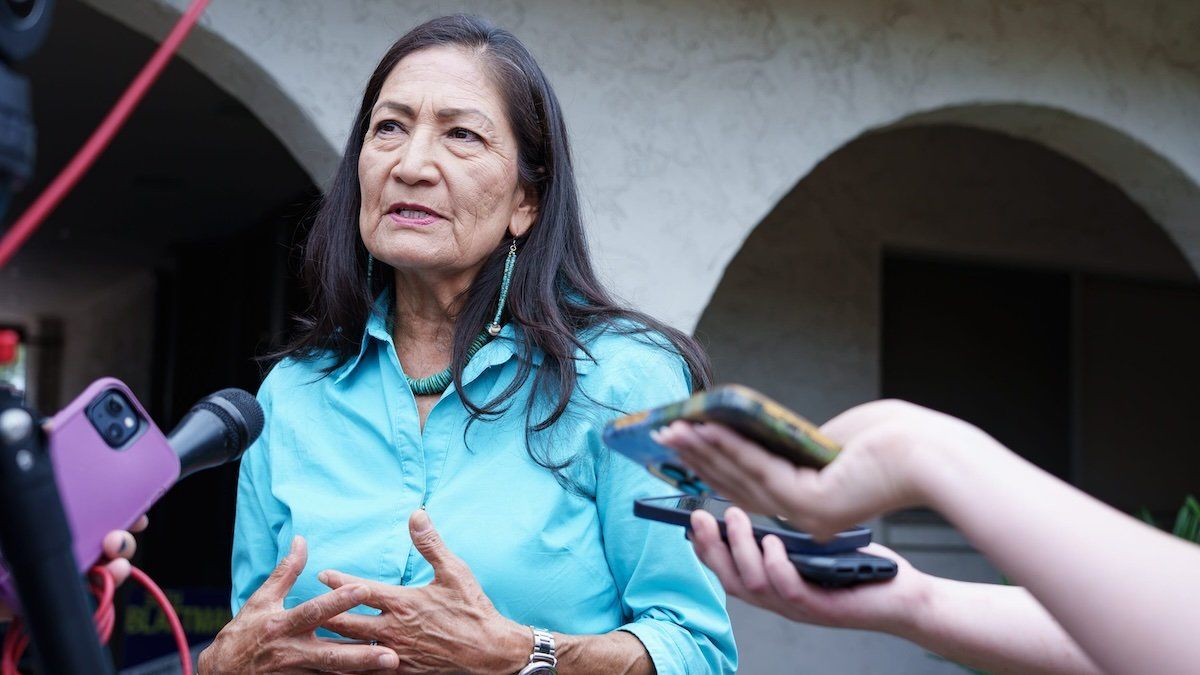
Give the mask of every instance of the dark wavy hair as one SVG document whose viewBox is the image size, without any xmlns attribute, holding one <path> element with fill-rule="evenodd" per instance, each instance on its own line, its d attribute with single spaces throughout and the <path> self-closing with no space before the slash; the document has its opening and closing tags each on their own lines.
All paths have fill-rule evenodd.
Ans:
<svg viewBox="0 0 1200 675">
<path fill-rule="evenodd" d="M 298 322 L 298 337 L 274 356 L 309 360 L 333 355 L 335 361 L 325 372 L 335 371 L 358 353 L 374 298 L 393 283 L 389 267 L 377 261 L 369 288 L 366 265 L 368 255 L 359 235 L 360 190 L 358 164 L 372 108 L 388 75 L 405 56 L 431 47 L 456 46 L 480 57 L 500 90 L 518 146 L 519 181 L 537 200 L 537 220 L 518 244 L 520 252 L 513 275 L 507 309 L 509 319 L 520 324 L 518 353 L 544 352 L 542 364 L 533 375 L 533 393 L 526 406 L 527 451 L 534 460 L 563 480 L 563 471 L 577 456 L 556 459 L 532 449 L 531 434 L 548 429 L 564 414 L 577 388 L 577 358 L 592 358 L 581 335 L 601 328 L 639 335 L 648 342 L 679 352 L 689 368 L 694 390 L 711 384 L 711 368 L 703 349 L 688 335 L 617 303 L 598 280 L 588 254 L 565 123 L 559 102 L 547 78 L 527 49 L 513 34 L 476 16 L 456 15 L 434 19 L 411 30 L 392 45 L 376 67 L 366 87 L 332 185 L 319 207 L 304 249 L 303 277 L 312 302 Z M 486 325 L 496 305 L 509 241 L 501 240 L 461 300 L 454 331 L 452 363 L 453 382 L 459 391 L 469 345 Z M 533 373 L 531 361 L 523 358 L 514 381 L 491 401 L 476 403 L 463 398 L 473 421 L 506 413 L 509 401 Z M 533 419 L 536 400 L 555 402 L 542 419 Z"/>
</svg>

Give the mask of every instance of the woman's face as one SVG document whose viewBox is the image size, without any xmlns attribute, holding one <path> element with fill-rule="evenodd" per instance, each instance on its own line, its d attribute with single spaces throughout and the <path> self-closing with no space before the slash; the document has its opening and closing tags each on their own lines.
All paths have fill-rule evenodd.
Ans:
<svg viewBox="0 0 1200 675">
<path fill-rule="evenodd" d="M 457 47 L 437 47 L 417 51 L 403 58 L 388 75 L 373 107 L 358 166 L 361 193 L 360 234 L 369 253 L 399 270 L 445 276 L 475 271 L 506 236 L 521 236 L 530 228 L 536 213 L 535 201 L 518 183 L 516 140 L 504 111 L 503 99 L 477 56 Z"/>
</svg>

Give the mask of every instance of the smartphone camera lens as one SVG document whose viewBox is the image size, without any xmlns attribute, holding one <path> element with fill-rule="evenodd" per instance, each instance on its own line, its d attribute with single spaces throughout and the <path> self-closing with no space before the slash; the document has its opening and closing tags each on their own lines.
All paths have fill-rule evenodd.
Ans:
<svg viewBox="0 0 1200 675">
<path fill-rule="evenodd" d="M 87 416 L 93 427 L 108 446 L 114 449 L 121 449 L 128 444 L 131 439 L 137 436 L 142 427 L 139 414 L 124 394 L 116 390 L 108 390 L 100 395 L 87 410 Z"/>
</svg>

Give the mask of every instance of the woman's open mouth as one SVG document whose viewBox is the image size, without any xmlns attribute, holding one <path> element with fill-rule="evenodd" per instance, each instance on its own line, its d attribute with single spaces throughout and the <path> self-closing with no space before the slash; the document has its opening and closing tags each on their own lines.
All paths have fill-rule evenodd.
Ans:
<svg viewBox="0 0 1200 675">
<path fill-rule="evenodd" d="M 443 217 L 430 208 L 420 204 L 406 203 L 392 204 L 388 214 L 395 224 L 405 226 L 426 226 Z"/>
</svg>

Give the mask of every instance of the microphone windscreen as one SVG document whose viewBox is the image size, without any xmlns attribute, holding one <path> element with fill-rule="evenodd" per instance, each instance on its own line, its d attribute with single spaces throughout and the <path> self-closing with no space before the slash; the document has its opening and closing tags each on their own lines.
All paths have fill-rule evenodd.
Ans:
<svg viewBox="0 0 1200 675">
<path fill-rule="evenodd" d="M 255 441 L 262 432 L 264 425 L 264 414 L 260 405 L 253 395 L 241 389 L 235 388 L 228 388 L 216 392 L 212 397 L 220 397 L 232 405 L 240 414 L 245 423 L 246 437 L 244 442 L 243 449 Z"/>
</svg>

